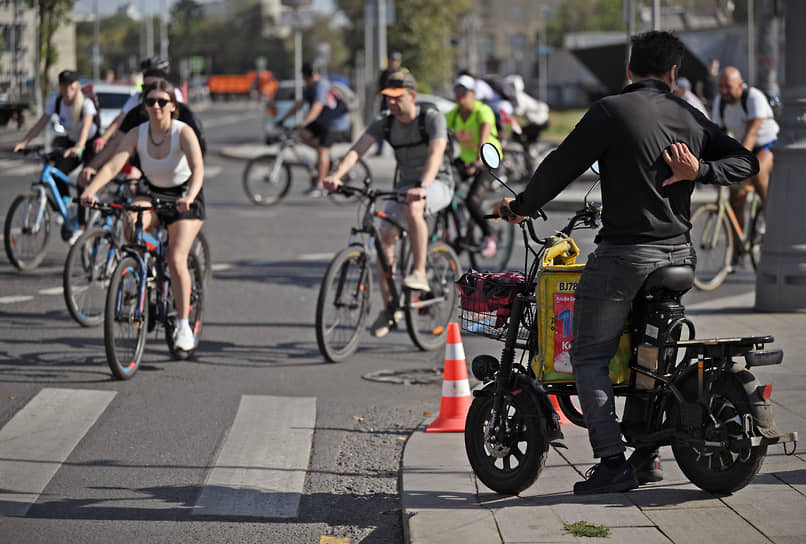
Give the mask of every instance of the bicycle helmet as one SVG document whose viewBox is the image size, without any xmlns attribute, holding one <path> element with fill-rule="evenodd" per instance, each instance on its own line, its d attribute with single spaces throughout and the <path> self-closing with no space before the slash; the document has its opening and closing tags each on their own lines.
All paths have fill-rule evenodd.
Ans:
<svg viewBox="0 0 806 544">
<path fill-rule="evenodd" d="M 149 69 L 156 69 L 164 71 L 169 71 L 169 61 L 158 56 L 153 56 L 145 59 L 141 62 L 140 66 L 142 71 Z"/>
</svg>

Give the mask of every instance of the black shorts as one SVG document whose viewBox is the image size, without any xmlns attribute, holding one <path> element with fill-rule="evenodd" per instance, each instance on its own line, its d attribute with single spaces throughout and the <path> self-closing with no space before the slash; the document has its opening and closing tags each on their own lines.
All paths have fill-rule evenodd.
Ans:
<svg viewBox="0 0 806 544">
<path fill-rule="evenodd" d="M 158 213 L 160 220 L 166 226 L 183 219 L 195 219 L 206 220 L 206 215 L 203 188 L 202 188 L 191 205 L 189 210 L 181 213 L 174 209 L 167 210 L 160 210 Z M 174 202 L 185 194 L 189 184 L 188 182 L 174 188 L 164 188 L 155 186 L 151 184 L 146 180 L 138 190 L 137 194 L 144 196 L 156 198 L 162 201 Z"/>
<path fill-rule="evenodd" d="M 331 147 L 334 143 L 347 142 L 351 142 L 351 131 L 333 131 L 329 130 L 316 121 L 315 121 L 305 126 L 305 129 L 311 132 L 320 147 Z"/>
</svg>

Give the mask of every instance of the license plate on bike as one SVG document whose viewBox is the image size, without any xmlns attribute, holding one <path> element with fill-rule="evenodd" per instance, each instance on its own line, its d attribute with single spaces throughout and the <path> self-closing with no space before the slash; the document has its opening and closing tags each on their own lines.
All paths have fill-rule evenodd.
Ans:
<svg viewBox="0 0 806 544">
<path fill-rule="evenodd" d="M 557 383 L 574 381 L 570 360 L 570 348 L 573 335 L 574 294 L 585 265 L 574 265 L 564 266 L 550 266 L 543 269 L 539 275 L 535 294 L 538 306 L 537 319 L 539 350 L 532 363 L 533 370 L 541 383 L 551 382 Z M 631 356 L 631 346 L 629 330 L 625 324 L 625 329 L 621 337 L 616 355 L 609 363 L 609 374 L 613 384 L 629 383 L 630 375 L 629 363 Z"/>
</svg>

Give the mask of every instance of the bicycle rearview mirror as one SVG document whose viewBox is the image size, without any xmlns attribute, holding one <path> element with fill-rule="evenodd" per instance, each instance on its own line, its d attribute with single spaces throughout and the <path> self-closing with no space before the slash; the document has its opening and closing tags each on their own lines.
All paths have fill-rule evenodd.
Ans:
<svg viewBox="0 0 806 544">
<path fill-rule="evenodd" d="M 494 145 L 488 142 L 482 145 L 481 150 L 481 159 L 485 166 L 492 169 L 495 169 L 499 167 L 501 158 L 498 151 Z"/>
</svg>

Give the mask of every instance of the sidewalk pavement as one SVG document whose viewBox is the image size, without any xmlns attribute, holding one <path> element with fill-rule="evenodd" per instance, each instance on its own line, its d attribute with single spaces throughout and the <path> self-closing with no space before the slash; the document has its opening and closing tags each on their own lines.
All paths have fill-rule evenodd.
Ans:
<svg viewBox="0 0 806 544">
<path fill-rule="evenodd" d="M 585 430 L 568 423 L 563 425 L 565 449 L 550 448 L 546 465 L 535 484 L 518 496 L 496 495 L 476 479 L 466 458 L 463 433 L 425 433 L 429 419 L 409 438 L 403 454 L 401 492 L 406 542 L 414 544 L 444 544 L 465 542 L 496 543 L 553 543 L 597 541 L 593 538 L 575 537 L 564 530 L 564 524 L 585 521 L 610 528 L 609 541 L 629 544 L 722 542 L 741 543 L 806 543 L 806 457 L 801 450 L 787 457 L 781 445 L 770 446 L 759 475 L 745 488 L 728 496 L 713 496 L 690 483 L 675 464 L 670 447 L 661 448 L 665 480 L 625 493 L 577 497 L 572 493 L 573 483 L 582 479 L 585 472 L 594 462 Z M 777 341 L 768 347 L 784 349 L 784 365 L 752 369 L 761 383 L 772 383 L 775 421 L 783 432 L 806 432 L 806 413 L 804 408 L 806 377 L 806 349 L 801 341 L 806 327 L 806 313 L 791 314 L 753 313 L 754 293 L 749 293 L 688 306 L 688 315 L 696 322 L 698 338 L 773 334 Z"/>
</svg>

